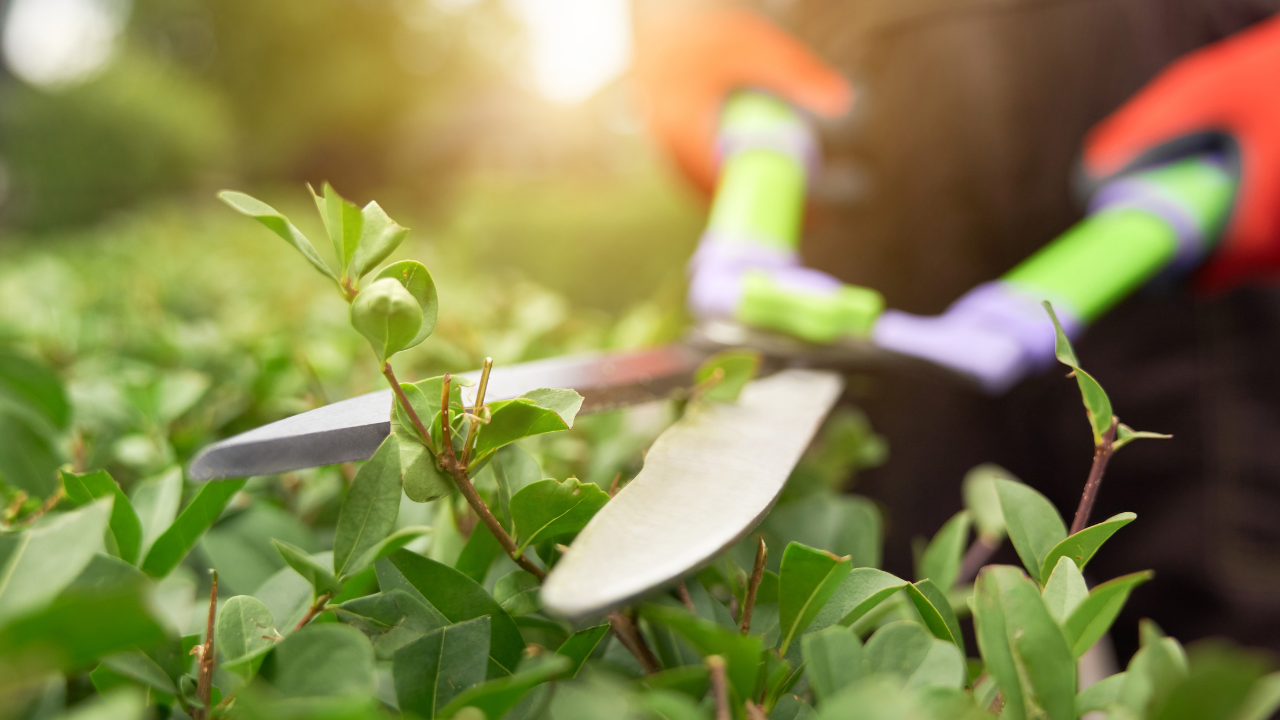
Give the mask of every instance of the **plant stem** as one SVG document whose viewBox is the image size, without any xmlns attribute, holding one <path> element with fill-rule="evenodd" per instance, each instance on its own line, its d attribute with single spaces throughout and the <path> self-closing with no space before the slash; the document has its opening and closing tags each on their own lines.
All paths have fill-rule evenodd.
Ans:
<svg viewBox="0 0 1280 720">
<path fill-rule="evenodd" d="M 748 700 L 746 703 L 746 712 L 748 720 L 769 720 L 767 715 L 762 707 Z"/>
<path fill-rule="evenodd" d="M 467 435 L 464 445 L 461 463 L 463 467 L 468 467 L 474 444 L 478 435 L 476 424 L 483 407 L 490 373 L 492 369 L 493 361 L 491 357 L 486 357 L 484 362 L 475 402 L 472 409 L 473 419 L 469 422 Z"/>
<path fill-rule="evenodd" d="M 453 447 L 449 413 L 450 375 L 445 374 L 442 385 L 442 436 L 441 441 L 442 451 L 439 457 L 441 467 L 451 476 L 472 509 L 511 558 L 524 570 L 535 576 L 540 582 L 545 579 L 546 573 L 521 553 L 517 545 L 486 505 L 473 486 L 464 466 L 459 463 Z"/>
<path fill-rule="evenodd" d="M 696 614 L 696 608 L 692 600 L 684 581 L 682 580 L 676 586 L 677 592 L 681 601 L 690 612 Z"/>
<path fill-rule="evenodd" d="M 710 673 L 712 688 L 716 709 L 716 720 L 731 720 L 731 716 L 728 699 L 728 693 L 725 662 L 721 656 L 713 655 L 707 657 L 705 661 Z"/>
<path fill-rule="evenodd" d="M 1119 418 L 1113 416 L 1111 425 L 1107 432 L 1103 434 L 1102 442 L 1095 446 L 1093 462 L 1082 496 L 1069 533 L 1073 535 L 1086 527 L 1107 465 L 1114 452 L 1114 442 Z"/>
<path fill-rule="evenodd" d="M 439 457 L 432 446 L 430 434 L 403 391 L 395 375 L 389 362 L 385 362 L 383 368 L 384 376 L 388 381 L 401 406 L 407 413 L 429 452 L 439 461 Z"/>
<path fill-rule="evenodd" d="M 196 716 L 193 720 L 209 720 L 213 676 L 216 663 L 215 630 L 217 591 L 217 570 L 211 572 L 212 580 L 205 640 L 200 654 L 197 685 L 197 697 L 202 705 L 196 709 Z"/>
<path fill-rule="evenodd" d="M 646 674 L 652 675 L 661 671 L 661 667 L 644 640 L 633 620 L 621 611 L 615 611 L 608 616 L 613 633 L 623 645 L 637 660 Z"/>
<path fill-rule="evenodd" d="M 294 631 L 299 630 L 313 620 L 319 613 L 324 611 L 328 601 L 332 598 L 332 592 L 326 592 L 318 597 L 315 602 L 304 616 L 295 627 Z"/>
<path fill-rule="evenodd" d="M 65 495 L 64 488 L 60 485 L 45 501 L 38 509 L 20 520 L 14 525 L 21 526 L 29 526 L 52 510 Z"/>
<path fill-rule="evenodd" d="M 742 634 L 747 634 L 749 631 L 753 612 L 759 586 L 762 580 L 768 552 L 763 536 L 759 541 L 754 567 L 749 581 L 742 611 L 739 619 Z"/>
<path fill-rule="evenodd" d="M 963 558 L 956 582 L 956 586 L 962 586 L 973 580 L 981 568 L 985 566 L 1001 545 L 1000 537 L 979 534 L 969 548 Z"/>
</svg>

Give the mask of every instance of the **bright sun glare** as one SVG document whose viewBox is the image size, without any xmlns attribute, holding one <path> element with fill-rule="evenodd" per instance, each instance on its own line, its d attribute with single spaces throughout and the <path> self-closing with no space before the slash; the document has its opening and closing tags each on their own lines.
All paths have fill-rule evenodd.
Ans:
<svg viewBox="0 0 1280 720">
<path fill-rule="evenodd" d="M 116 38 L 123 26 L 129 7 L 125 0 L 13 0 L 4 23 L 3 42 L 4 61 L 14 75 L 33 85 L 50 87 L 72 84 L 90 77 L 104 66 L 112 55 Z"/>
<path fill-rule="evenodd" d="M 510 0 L 529 31 L 533 83 L 539 93 L 548 99 L 562 104 L 573 104 L 583 101 L 624 72 L 631 58 L 630 12 L 628 0 Z"/>
</svg>

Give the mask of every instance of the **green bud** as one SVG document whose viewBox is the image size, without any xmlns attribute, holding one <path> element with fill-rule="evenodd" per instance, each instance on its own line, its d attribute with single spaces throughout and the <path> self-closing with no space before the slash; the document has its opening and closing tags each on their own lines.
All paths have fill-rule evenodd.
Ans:
<svg viewBox="0 0 1280 720">
<path fill-rule="evenodd" d="M 419 331 L 423 320 L 422 311 L 416 299 L 402 284 L 393 279 L 385 278 L 376 281 L 360 292 L 351 305 L 351 320 L 353 327 L 368 339 L 381 362 L 385 362 L 393 355 L 409 346 Z"/>
</svg>

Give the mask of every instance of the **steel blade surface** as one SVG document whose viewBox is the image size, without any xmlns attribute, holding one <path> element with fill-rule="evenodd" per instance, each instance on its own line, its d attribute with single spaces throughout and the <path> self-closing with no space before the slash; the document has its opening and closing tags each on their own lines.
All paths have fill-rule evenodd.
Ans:
<svg viewBox="0 0 1280 720">
<path fill-rule="evenodd" d="M 749 383 L 736 403 L 695 405 L 653 443 L 640 473 L 590 521 L 547 578 L 540 595 L 547 610 L 568 619 L 596 615 L 670 583 L 707 563 L 723 550 L 742 538 L 764 518 L 781 492 L 790 473 L 842 392 L 844 379 L 836 372 L 792 369 Z"/>
<path fill-rule="evenodd" d="M 271 474 L 369 458 L 389 432 L 393 393 L 388 389 L 340 401 L 251 430 L 207 447 L 192 461 L 189 470 L 192 480 L 209 480 Z M 673 390 L 690 385 L 693 372 L 707 354 L 676 344 L 645 351 L 570 356 L 495 368 L 490 375 L 487 399 L 491 401 L 517 397 L 530 390 L 545 387 L 576 389 L 584 398 L 581 414 L 667 397 Z M 473 402 L 475 387 L 463 389 L 465 403 Z M 460 374 L 478 381 L 479 370 Z"/>
</svg>

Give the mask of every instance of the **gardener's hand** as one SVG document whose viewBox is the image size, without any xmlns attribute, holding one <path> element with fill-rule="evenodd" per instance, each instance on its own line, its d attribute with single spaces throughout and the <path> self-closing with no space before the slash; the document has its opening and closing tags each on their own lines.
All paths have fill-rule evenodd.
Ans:
<svg viewBox="0 0 1280 720">
<path fill-rule="evenodd" d="M 731 91 L 748 87 L 765 90 L 819 116 L 834 117 L 844 114 L 852 105 L 853 93 L 847 81 L 799 42 L 759 15 L 740 8 L 676 12 L 644 23 L 638 35 L 635 72 L 650 129 L 663 141 L 688 177 L 708 194 L 715 185 L 718 163 L 714 146 L 721 107 Z"/>
<path fill-rule="evenodd" d="M 922 358 L 970 377 L 989 393 L 1003 393 L 1028 374 L 1052 365 L 1055 357 L 1055 330 L 1048 315 L 1037 299 L 1007 282 L 998 280 L 978 286 L 953 303 L 942 315 L 920 316 L 893 310 L 885 311 L 873 328 L 872 337 L 878 345 L 911 356 Z M 1082 323 L 1057 307 L 1059 319 L 1068 335 L 1074 337 L 1082 327 Z"/>
<path fill-rule="evenodd" d="M 1220 245 L 1201 272 L 1200 281 L 1207 289 L 1222 289 L 1243 281 L 1275 277 L 1280 267 L 1280 16 L 1187 56 L 1173 64 L 1117 112 L 1093 129 L 1088 138 L 1084 159 L 1087 172 L 1098 182 L 1132 168 L 1186 154 L 1216 142 L 1232 156 L 1241 176 L 1234 209 Z"/>
</svg>

